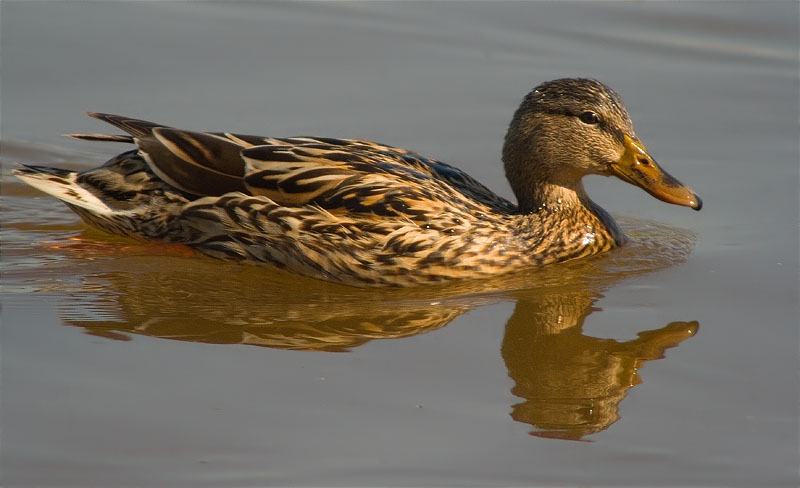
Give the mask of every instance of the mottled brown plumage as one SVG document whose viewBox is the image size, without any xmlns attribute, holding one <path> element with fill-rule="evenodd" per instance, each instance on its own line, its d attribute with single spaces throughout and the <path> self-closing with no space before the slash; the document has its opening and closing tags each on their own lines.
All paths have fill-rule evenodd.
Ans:
<svg viewBox="0 0 800 488">
<path fill-rule="evenodd" d="M 625 107 L 616 93 L 596 80 L 566 79 L 543 83 L 524 98 L 509 127 L 502 156 L 518 205 L 501 198 L 463 172 L 444 163 L 404 150 L 367 141 L 310 137 L 274 138 L 224 133 L 191 132 L 109 114 L 89 113 L 124 130 L 128 135 L 74 134 L 79 139 L 134 143 L 138 149 L 121 154 L 98 168 L 81 173 L 31 166 L 16 171 L 22 180 L 63 200 L 89 224 L 109 232 L 139 238 L 184 243 L 207 254 L 222 258 L 266 263 L 303 275 L 353 285 L 410 285 L 490 275 L 592 255 L 623 244 L 624 236 L 611 217 L 587 197 L 580 180 L 587 174 L 614 175 L 639 186 L 662 200 L 699 209 L 702 204 L 695 194 L 658 168 L 636 137 Z"/>
</svg>

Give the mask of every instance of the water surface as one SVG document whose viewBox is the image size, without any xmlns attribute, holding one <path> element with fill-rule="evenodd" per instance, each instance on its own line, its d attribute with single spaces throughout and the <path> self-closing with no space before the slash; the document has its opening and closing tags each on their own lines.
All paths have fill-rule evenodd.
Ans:
<svg viewBox="0 0 800 488">
<path fill-rule="evenodd" d="M 2 375 L 0 460 L 4 486 L 262 486 L 266 485 L 541 486 L 559 485 L 792 486 L 798 485 L 798 14 L 795 2 L 723 3 L 272 3 L 4 2 L 2 20 Z M 66 207 L 9 177 L 14 160 L 87 169 L 125 148 L 63 139 L 58 134 L 108 130 L 81 111 L 117 112 L 190 129 L 368 138 L 418 151 L 457 165 L 503 196 L 512 197 L 499 161 L 502 137 L 518 101 L 534 84 L 561 76 L 595 76 L 621 92 L 643 141 L 664 167 L 700 193 L 706 205 L 701 213 L 664 204 L 617 180 L 593 178 L 586 183 L 592 197 L 619 218 L 632 244 L 609 255 L 488 281 L 414 290 L 361 290 L 289 276 L 282 272 L 215 261 L 182 248 L 134 242 L 87 229 Z"/>
</svg>

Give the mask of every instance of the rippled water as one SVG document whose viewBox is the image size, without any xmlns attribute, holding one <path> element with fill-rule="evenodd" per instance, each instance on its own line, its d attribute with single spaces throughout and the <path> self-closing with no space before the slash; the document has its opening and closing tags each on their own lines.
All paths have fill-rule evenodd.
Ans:
<svg viewBox="0 0 800 488">
<path fill-rule="evenodd" d="M 796 486 L 798 482 L 798 157 L 797 4 L 788 2 L 736 3 L 377 3 L 285 4 L 4 2 L 2 21 L 2 330 L 1 461 L 3 486 L 548 485 Z M 106 129 L 81 114 L 84 109 L 117 112 L 199 130 L 228 130 L 277 136 L 306 134 L 367 138 L 416 150 L 460 166 L 504 196 L 511 196 L 498 157 L 505 126 L 523 93 L 542 80 L 573 75 L 598 77 L 622 93 L 643 141 L 663 166 L 700 193 L 707 205 L 700 214 L 661 203 L 617 180 L 593 179 L 587 183 L 592 198 L 617 215 L 632 243 L 607 255 L 492 280 L 407 290 L 362 290 L 300 278 L 269 269 L 215 261 L 182 247 L 132 242 L 88 229 L 67 208 L 10 177 L 14 161 L 88 169 L 123 148 L 61 139 L 58 134 Z"/>
</svg>

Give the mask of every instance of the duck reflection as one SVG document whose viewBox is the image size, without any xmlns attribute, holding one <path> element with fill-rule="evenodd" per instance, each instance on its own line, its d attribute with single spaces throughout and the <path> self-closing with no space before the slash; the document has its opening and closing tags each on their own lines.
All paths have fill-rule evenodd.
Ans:
<svg viewBox="0 0 800 488">
<path fill-rule="evenodd" d="M 502 348 L 502 354 L 511 378 L 516 382 L 511 392 L 525 401 L 513 406 L 511 415 L 515 420 L 532 425 L 535 429 L 530 433 L 535 436 L 577 440 L 605 429 L 619 419 L 618 407 L 628 390 L 641 382 L 637 371 L 645 361 L 663 358 L 665 349 L 675 346 L 695 334 L 699 326 L 697 322 L 673 322 L 660 329 L 640 332 L 637 339 L 625 342 L 588 336 L 583 333 L 583 322 L 591 312 L 592 300 L 584 295 L 548 295 L 537 301 L 518 300 L 513 314 L 507 323 Z"/>
<path fill-rule="evenodd" d="M 496 281 L 407 290 L 358 290 L 247 267 L 190 258 L 155 259 L 142 256 L 105 261 L 104 269 L 84 276 L 84 289 L 95 291 L 90 305 L 79 298 L 62 308 L 62 319 L 69 325 L 83 327 L 89 334 L 126 341 L 132 333 L 177 340 L 222 344 L 245 344 L 292 350 L 344 352 L 375 339 L 399 338 L 422 334 L 443 327 L 468 310 L 491 303 L 515 301 L 515 310 L 507 322 L 501 352 L 515 385 L 511 392 L 524 401 L 512 407 L 511 417 L 532 426 L 534 436 L 578 440 L 607 428 L 619 418 L 618 407 L 628 390 L 640 382 L 637 370 L 647 361 L 662 358 L 665 350 L 692 336 L 698 330 L 698 322 L 673 322 L 660 328 L 640 332 L 637 339 L 623 342 L 586 336 L 582 328 L 600 294 L 622 279 L 682 262 L 691 250 L 691 236 L 675 236 L 675 230 L 646 225 L 644 237 L 617 253 L 579 263 L 570 263 Z"/>
</svg>

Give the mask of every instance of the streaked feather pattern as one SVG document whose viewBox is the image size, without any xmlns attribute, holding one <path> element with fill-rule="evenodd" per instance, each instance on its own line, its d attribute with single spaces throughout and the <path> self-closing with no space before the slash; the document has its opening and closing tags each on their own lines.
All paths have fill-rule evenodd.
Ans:
<svg viewBox="0 0 800 488">
<path fill-rule="evenodd" d="M 310 137 L 272 138 L 238 134 L 183 131 L 150 122 L 108 114 L 89 113 L 128 132 L 130 136 L 105 136 L 98 134 L 70 134 L 77 139 L 135 143 L 138 149 L 117 156 L 101 167 L 81 174 L 59 170 L 57 182 L 43 168 L 27 168 L 16 171 L 22 179 L 63 200 L 91 225 L 113 233 L 139 238 L 182 242 L 217 258 L 262 262 L 308 276 L 355 285 L 408 285 L 505 272 L 524 266 L 561 260 L 563 256 L 544 257 L 531 252 L 530 243 L 518 228 L 526 217 L 515 212 L 516 207 L 456 168 L 409 151 L 367 141 Z M 75 188 L 107 204 L 108 211 L 99 211 L 69 193 L 67 188 Z"/>
<path fill-rule="evenodd" d="M 409 151 L 364 140 L 309 137 L 273 138 L 223 132 L 197 132 L 181 130 L 147 121 L 103 113 L 88 113 L 125 131 L 125 135 L 69 134 L 78 139 L 136 144 L 136 149 L 116 156 L 99 168 L 79 173 L 30 165 L 15 171 L 23 181 L 64 201 L 89 224 L 109 232 L 137 238 L 184 243 L 208 255 L 242 261 L 265 263 L 303 275 L 358 286 L 401 286 L 504 273 L 530 266 L 557 262 L 603 252 L 621 244 L 625 238 L 610 216 L 588 199 L 579 180 L 586 173 L 608 174 L 607 161 L 598 166 L 597 159 L 621 157 L 619 131 L 626 131 L 627 140 L 637 141 L 626 113 L 614 92 L 594 80 L 557 80 L 540 86 L 525 98 L 510 127 L 503 155 L 507 171 L 521 207 L 503 199 L 457 168 Z M 576 115 L 588 104 L 606 117 L 604 126 L 580 125 Z M 660 198 L 679 203 L 674 182 L 666 190 L 646 189 Z M 537 139 L 533 136 L 549 124 L 552 128 L 547 137 Z M 560 144 L 538 147 L 534 143 L 552 140 Z M 681 203 L 699 209 L 699 199 Z M 560 143 L 560 136 L 571 138 L 571 143 Z M 591 156 L 594 145 L 601 156 Z"/>
</svg>

